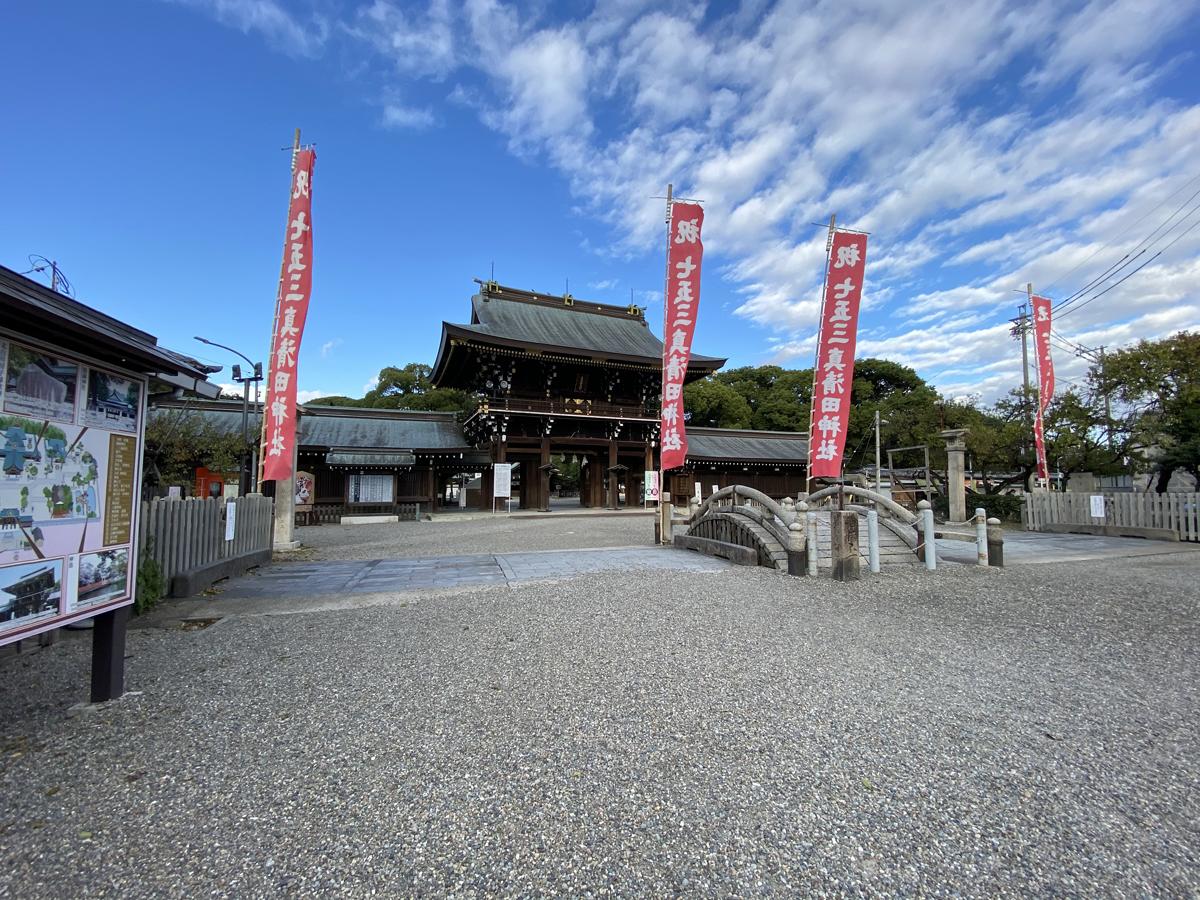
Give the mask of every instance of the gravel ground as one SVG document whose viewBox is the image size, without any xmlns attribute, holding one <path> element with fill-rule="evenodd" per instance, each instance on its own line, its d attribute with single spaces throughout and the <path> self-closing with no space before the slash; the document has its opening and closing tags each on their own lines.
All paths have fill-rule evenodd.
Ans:
<svg viewBox="0 0 1200 900">
<path fill-rule="evenodd" d="M 129 681 L 135 695 L 72 719 L 62 713 L 85 689 L 87 643 L 80 638 L 4 663 L 0 713 L 0 896 L 193 897 L 539 894 L 592 895 L 858 894 L 1195 896 L 1200 883 L 1198 568 L 1187 556 L 997 570 L 958 567 L 894 574 L 851 585 L 788 578 L 755 568 L 708 574 L 634 572 L 449 594 L 408 594 L 393 606 L 343 612 L 229 619 L 201 631 L 143 629 L 130 633 Z"/>
<path fill-rule="evenodd" d="M 326 525 L 297 528 L 297 536 L 307 551 L 295 556 L 306 560 L 362 560 L 490 553 L 502 553 L 558 549 L 653 545 L 654 516 L 628 515 L 606 516 L 594 514 L 556 517 L 552 514 L 547 518 L 455 518 L 450 516 L 430 522 L 406 522 L 372 525 Z"/>
</svg>

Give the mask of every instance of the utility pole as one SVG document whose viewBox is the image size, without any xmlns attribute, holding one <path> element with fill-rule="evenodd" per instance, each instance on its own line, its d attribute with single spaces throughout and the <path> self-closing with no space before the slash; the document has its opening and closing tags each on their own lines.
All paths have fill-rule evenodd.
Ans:
<svg viewBox="0 0 1200 900">
<path fill-rule="evenodd" d="M 1104 394 L 1106 431 L 1108 448 L 1111 453 L 1114 444 L 1111 399 L 1106 370 L 1106 345 L 1101 345 L 1098 349 L 1101 382 Z"/>
</svg>

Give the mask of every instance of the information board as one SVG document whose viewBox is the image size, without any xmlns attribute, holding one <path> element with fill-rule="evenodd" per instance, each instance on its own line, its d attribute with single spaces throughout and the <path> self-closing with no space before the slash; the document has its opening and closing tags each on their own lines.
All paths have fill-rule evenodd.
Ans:
<svg viewBox="0 0 1200 900">
<path fill-rule="evenodd" d="M 493 463 L 494 475 L 494 485 L 493 498 L 507 498 L 511 497 L 511 478 L 512 470 L 510 464 L 506 463 Z"/>
<path fill-rule="evenodd" d="M 131 602 L 136 585 L 136 503 L 141 474 L 141 441 L 144 430 L 146 379 L 135 374 L 115 372 L 14 338 L 0 340 L 0 590 L 0 645 Z"/>
</svg>

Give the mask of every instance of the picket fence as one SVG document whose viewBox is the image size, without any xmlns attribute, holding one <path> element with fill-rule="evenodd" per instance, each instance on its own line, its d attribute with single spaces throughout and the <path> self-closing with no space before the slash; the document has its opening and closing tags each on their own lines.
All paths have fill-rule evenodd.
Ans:
<svg viewBox="0 0 1200 900">
<path fill-rule="evenodd" d="M 272 499 L 258 494 L 251 494 L 229 501 L 218 499 L 157 499 L 142 503 L 139 539 L 140 558 L 152 557 L 156 560 L 168 584 L 174 576 L 223 560 L 249 555 L 272 547 L 274 518 Z M 226 540 L 226 503 L 235 505 L 234 535 L 232 540 Z"/>
<path fill-rule="evenodd" d="M 1103 493 L 1105 514 L 1102 519 L 1091 516 L 1091 494 L 1067 492 L 1024 493 L 1023 519 L 1026 530 L 1041 531 L 1045 525 L 1101 525 L 1166 529 L 1175 532 L 1182 541 L 1200 542 L 1200 493 Z"/>
</svg>

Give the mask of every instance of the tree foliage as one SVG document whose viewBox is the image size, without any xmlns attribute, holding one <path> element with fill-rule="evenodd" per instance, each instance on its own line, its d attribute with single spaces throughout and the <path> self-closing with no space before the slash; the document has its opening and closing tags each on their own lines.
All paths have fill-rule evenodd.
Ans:
<svg viewBox="0 0 1200 900">
<path fill-rule="evenodd" d="M 384 367 L 380 372 L 375 385 L 363 398 L 355 399 L 343 396 L 333 396 L 315 399 L 309 403 L 322 405 L 438 411 L 469 412 L 473 409 L 473 401 L 468 393 L 458 389 L 434 387 L 430 379 L 431 367 L 421 363 L 410 363 L 402 367 Z"/>
<path fill-rule="evenodd" d="M 1147 448 L 1147 457 L 1153 461 L 1158 474 L 1158 491 L 1165 491 L 1172 473 L 1180 468 L 1200 480 L 1200 334 L 1181 332 L 1173 336 L 1155 341 L 1142 340 L 1135 345 L 1108 356 L 1103 366 L 1093 366 L 1090 380 L 1099 392 L 1110 394 L 1135 440 Z"/>
<path fill-rule="evenodd" d="M 241 434 L 227 431 L 194 410 L 169 408 L 159 410 L 149 417 L 146 429 L 144 479 L 147 489 L 154 491 L 163 490 L 170 485 L 192 485 L 197 467 L 204 467 L 217 472 L 234 472 L 239 469 L 245 448 Z M 251 422 L 251 442 L 257 437 L 255 418 Z"/>
</svg>

